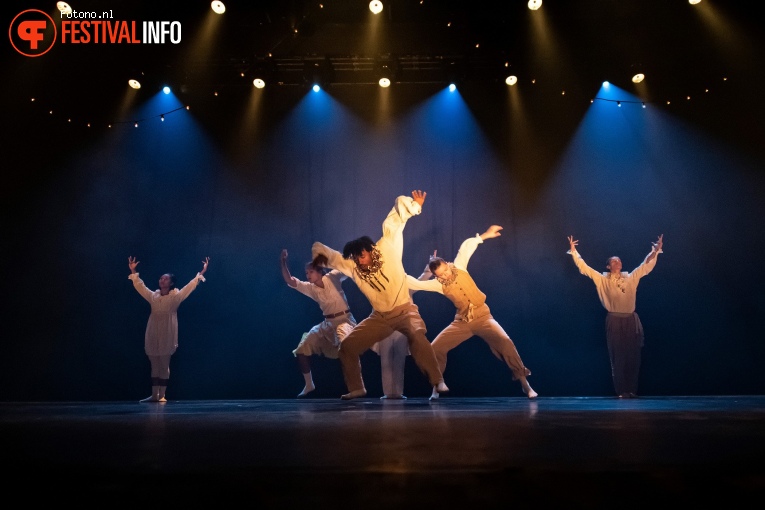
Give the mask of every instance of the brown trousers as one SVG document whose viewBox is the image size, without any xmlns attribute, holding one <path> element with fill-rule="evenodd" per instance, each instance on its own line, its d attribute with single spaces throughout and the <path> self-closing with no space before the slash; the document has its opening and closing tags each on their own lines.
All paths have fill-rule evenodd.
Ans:
<svg viewBox="0 0 765 510">
<path fill-rule="evenodd" d="M 419 313 L 418 307 L 413 302 L 400 306 L 388 312 L 373 311 L 371 315 L 360 322 L 346 338 L 341 342 L 339 353 L 344 379 L 349 392 L 365 389 L 361 371 L 360 356 L 375 344 L 391 335 L 394 331 L 398 331 L 407 337 L 410 353 L 416 364 L 427 377 L 431 385 L 435 386 L 444 381 L 432 347 L 426 336 L 426 327 Z"/>
</svg>

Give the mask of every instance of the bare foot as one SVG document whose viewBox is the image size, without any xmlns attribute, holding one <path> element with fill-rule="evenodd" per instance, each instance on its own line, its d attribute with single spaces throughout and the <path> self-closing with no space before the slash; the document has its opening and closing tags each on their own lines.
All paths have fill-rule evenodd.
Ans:
<svg viewBox="0 0 765 510">
<path fill-rule="evenodd" d="M 367 393 L 365 389 L 360 389 L 362 390 L 355 390 L 341 396 L 342 401 L 343 400 L 349 400 L 357 398 L 366 396 Z"/>
</svg>

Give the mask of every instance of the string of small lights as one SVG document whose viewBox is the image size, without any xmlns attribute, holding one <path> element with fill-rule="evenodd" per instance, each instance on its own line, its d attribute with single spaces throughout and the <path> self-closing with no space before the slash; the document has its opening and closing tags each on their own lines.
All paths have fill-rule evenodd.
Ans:
<svg viewBox="0 0 765 510">
<path fill-rule="evenodd" d="M 74 126 L 84 126 L 88 128 L 99 127 L 113 128 L 120 126 L 130 126 L 137 128 L 144 123 L 155 120 L 164 122 L 167 116 L 180 111 L 190 111 L 192 105 L 186 105 L 140 118 L 95 122 L 90 120 L 76 119 L 83 114 L 60 113 L 60 109 L 49 107 L 36 108 L 36 112 L 42 111 L 50 117 L 62 122 L 62 124 Z M 588 100 L 591 104 L 597 101 L 611 103 L 618 107 L 625 105 L 640 105 L 644 110 L 649 105 L 655 105 L 668 106 L 690 102 L 694 98 L 699 98 L 696 94 L 687 94 L 678 98 L 658 100 L 632 99 L 622 99 L 598 96 Z M 30 102 L 36 105 L 41 105 L 41 98 L 33 97 Z M 705 87 L 701 95 L 711 94 L 711 88 Z M 217 90 L 210 93 L 212 98 L 217 98 L 219 94 Z M 566 97 L 566 91 L 561 91 L 560 95 Z M 725 77 L 721 80 L 727 82 L 729 78 Z M 531 80 L 531 84 L 535 85 L 535 80 Z"/>
</svg>

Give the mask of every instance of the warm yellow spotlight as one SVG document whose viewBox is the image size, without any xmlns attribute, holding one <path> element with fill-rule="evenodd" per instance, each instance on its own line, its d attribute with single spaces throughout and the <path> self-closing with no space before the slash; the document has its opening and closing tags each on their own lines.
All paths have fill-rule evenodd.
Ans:
<svg viewBox="0 0 765 510">
<path fill-rule="evenodd" d="M 129 82 L 128 81 L 130 87 L 134 89 L 140 89 L 141 87 L 141 83 L 134 79 L 130 79 Z"/>
<path fill-rule="evenodd" d="M 378 81 L 380 87 L 386 88 L 390 86 L 391 82 L 390 83 L 390 79 L 383 77 L 384 78 L 380 78 L 379 83 Z"/>
<path fill-rule="evenodd" d="M 537 10 L 541 7 L 542 3 L 542 0 L 529 0 L 528 4 L 528 8 L 532 10 Z"/>
<path fill-rule="evenodd" d="M 506 78 L 505 83 L 510 86 L 512 86 L 516 84 L 517 82 L 517 78 L 515 75 L 511 75 Z"/>
<path fill-rule="evenodd" d="M 689 4 L 694 5 L 695 5 L 701 2 L 701 0 L 689 0 Z"/>
<path fill-rule="evenodd" d="M 58 10 L 64 15 L 68 15 L 72 13 L 72 9 L 70 5 L 68 3 L 61 1 L 60 1 L 56 3 Z"/>
<path fill-rule="evenodd" d="M 218 14 L 222 14 L 225 12 L 226 8 L 223 2 L 216 0 L 211 3 L 211 7 L 214 12 Z"/>
<path fill-rule="evenodd" d="M 369 4 L 369 8 L 372 13 L 375 14 L 379 14 L 383 9 L 383 5 L 381 1 L 377 0 L 372 0 Z"/>
<path fill-rule="evenodd" d="M 265 82 L 264 80 L 259 78 L 255 78 L 253 81 L 253 84 L 256 88 L 261 89 L 265 87 Z"/>
<path fill-rule="evenodd" d="M 644 74 L 640 73 L 636 73 L 632 78 L 632 82 L 635 83 L 639 83 L 643 81 L 645 77 Z"/>
</svg>

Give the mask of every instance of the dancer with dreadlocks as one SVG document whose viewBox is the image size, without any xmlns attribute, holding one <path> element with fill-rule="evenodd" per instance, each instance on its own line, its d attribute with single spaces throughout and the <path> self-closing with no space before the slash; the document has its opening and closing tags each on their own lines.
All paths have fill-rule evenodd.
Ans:
<svg viewBox="0 0 765 510">
<path fill-rule="evenodd" d="M 326 266 L 340 271 L 352 279 L 369 301 L 374 311 L 357 325 L 341 343 L 339 353 L 344 378 L 349 392 L 340 398 L 347 400 L 366 396 L 366 391 L 362 377 L 360 358 L 361 354 L 397 330 L 406 336 L 412 358 L 438 392 L 447 392 L 449 388 L 445 384 L 432 347 L 426 336 L 426 327 L 417 307 L 412 301 L 402 260 L 403 250 L 403 231 L 408 219 L 420 213 L 427 194 L 419 190 L 414 190 L 411 198 L 402 195 L 396 198 L 395 205 L 382 224 L 383 235 L 376 243 L 366 235 L 345 244 L 342 254 L 318 242 L 311 247 L 315 266 Z"/>
</svg>

